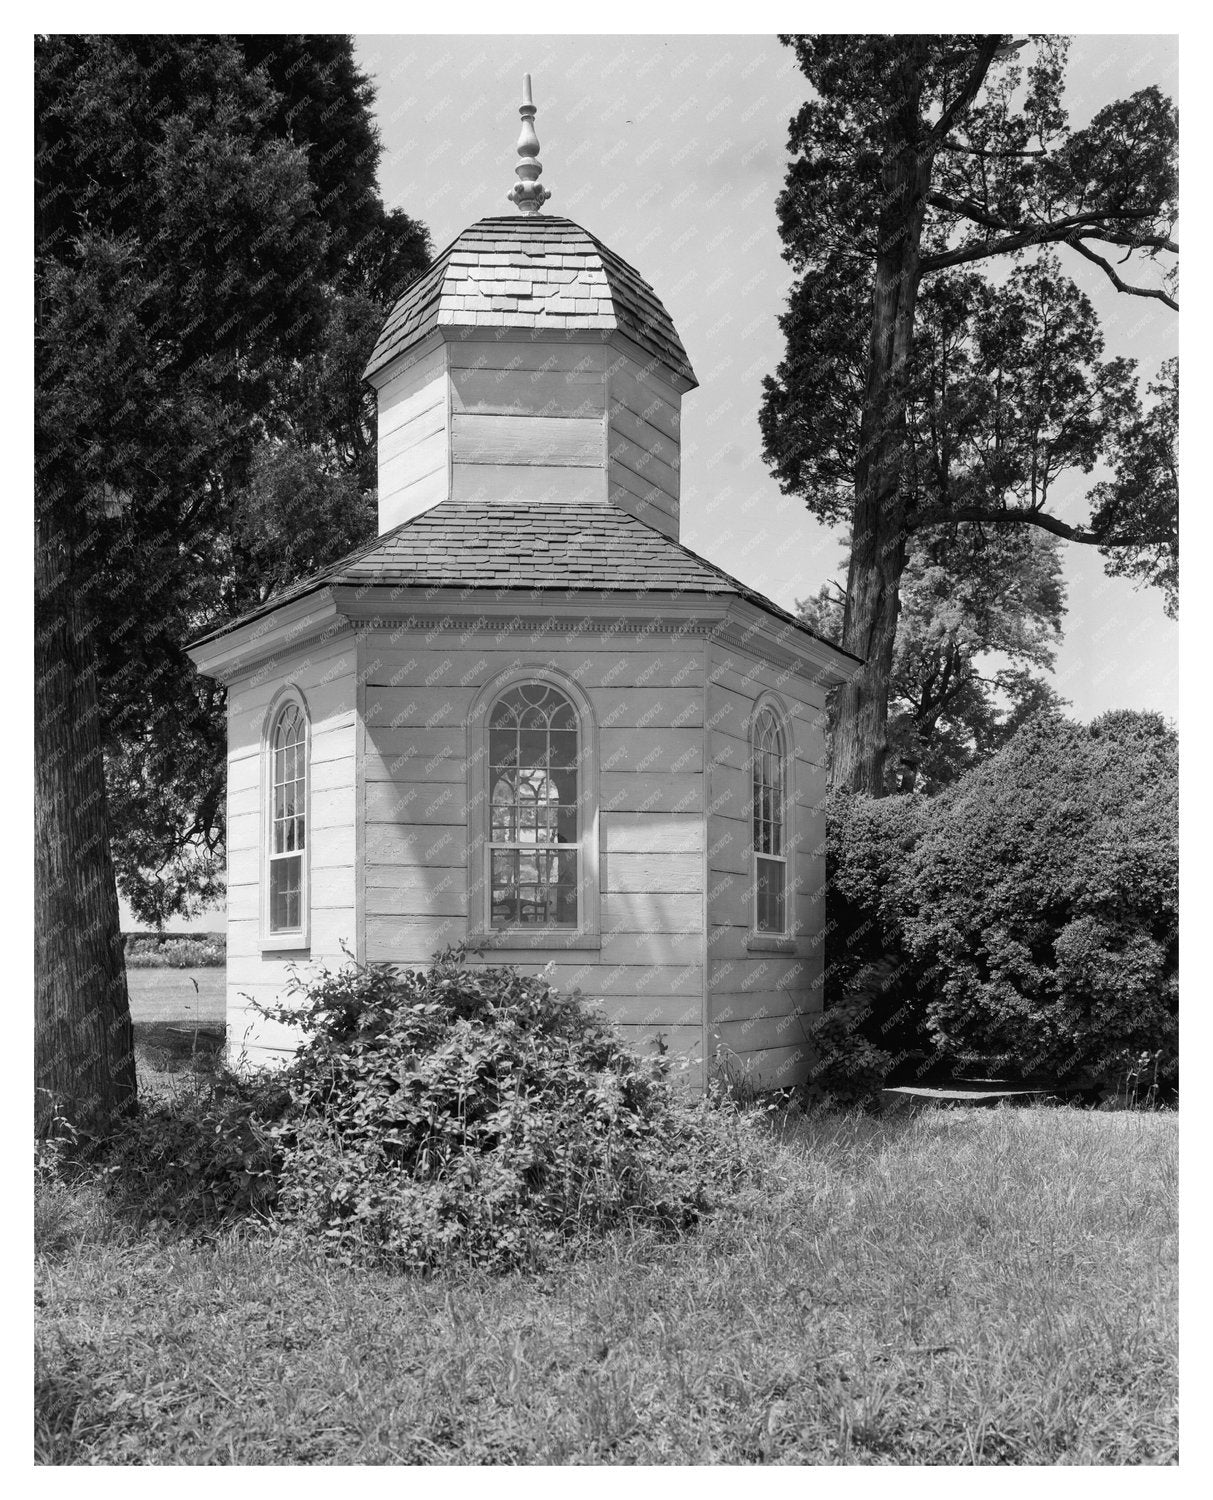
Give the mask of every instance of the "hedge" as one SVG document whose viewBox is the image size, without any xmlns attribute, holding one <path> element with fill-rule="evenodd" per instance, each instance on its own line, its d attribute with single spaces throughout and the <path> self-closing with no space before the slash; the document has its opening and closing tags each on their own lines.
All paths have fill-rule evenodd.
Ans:
<svg viewBox="0 0 1213 1500">
<path fill-rule="evenodd" d="M 922 1036 L 941 1058 L 1057 1077 L 1112 1075 L 1142 1053 L 1161 1053 L 1162 1074 L 1173 1078 L 1177 1068 L 1178 944 L 1178 747 L 1175 732 L 1156 714 L 1116 712 L 1084 726 L 1050 714 L 1031 721 L 1001 751 L 935 798 L 833 796 L 828 810 L 831 942 L 827 950 L 830 999 L 852 995 L 873 959 L 885 959 L 890 977 L 868 1022 L 886 1046 L 896 1033 Z"/>
</svg>

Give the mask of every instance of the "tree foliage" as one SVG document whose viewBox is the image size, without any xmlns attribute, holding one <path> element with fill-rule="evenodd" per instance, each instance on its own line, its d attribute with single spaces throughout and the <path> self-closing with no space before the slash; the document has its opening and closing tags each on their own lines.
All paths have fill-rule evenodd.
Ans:
<svg viewBox="0 0 1213 1500">
<path fill-rule="evenodd" d="M 887 790 L 937 790 L 1001 747 L 1032 714 L 1061 708 L 1063 701 L 1042 674 L 1053 666 L 1065 605 L 1057 540 L 1047 535 L 964 526 L 925 534 L 912 554 L 902 579 L 900 612 L 889 690 L 889 754 L 885 769 Z M 837 585 L 827 585 L 799 607 L 802 619 L 823 638 L 841 642 L 845 598 Z"/>
<path fill-rule="evenodd" d="M 1060 38 L 974 35 L 788 37 L 814 94 L 791 123 L 787 180 L 778 205 L 785 255 L 797 275 L 783 322 L 787 353 L 766 389 L 761 419 L 766 455 L 786 492 L 798 493 L 823 521 L 852 528 L 843 643 L 867 665 L 840 697 L 839 770 L 843 784 L 881 791 L 900 578 L 918 535 L 972 520 L 990 527 L 1029 526 L 1102 549 L 1111 569 L 1170 587 L 1174 580 L 1175 530 L 1172 491 L 1147 490 L 1133 478 L 1148 417 L 1138 405 L 1132 363 L 1104 358 L 1095 314 L 1062 271 L 1059 255 L 1096 263 L 1119 290 L 1175 307 L 1176 121 L 1172 104 L 1153 86 L 1104 107 L 1082 130 L 1071 129 L 1062 100 L 1067 44 Z M 1125 477 L 1116 495 L 1095 493 L 1089 519 L 1076 521 L 1058 502 L 1060 476 L 1088 472 L 1103 459 Z M 996 280 L 979 273 L 988 261 L 1009 272 Z"/>
<path fill-rule="evenodd" d="M 223 826 L 223 694 L 194 674 L 182 646 L 262 591 L 265 552 L 239 540 L 250 488 L 271 453 L 292 439 L 318 475 L 341 476 L 369 441 L 344 388 L 344 437 L 316 422 L 305 434 L 291 429 L 280 403 L 362 326 L 389 270 L 424 258 L 424 232 L 400 215 L 386 215 L 373 189 L 377 152 L 367 82 L 358 75 L 346 37 L 121 36 L 40 36 L 35 45 L 36 195 L 35 317 L 36 739 L 37 1079 L 44 1096 L 91 1120 L 128 1106 L 135 1086 L 113 867 L 144 918 L 155 921 L 212 889 Z M 347 526 L 297 525 L 297 560 L 311 565 L 362 532 L 361 519 Z M 350 513 L 349 489 L 313 486 L 337 518 Z"/>
<path fill-rule="evenodd" d="M 831 953 L 833 991 L 846 990 L 866 963 L 882 956 L 893 959 L 896 977 L 888 987 L 881 1027 L 921 1025 L 941 1058 L 1058 1077 L 1115 1074 L 1143 1051 L 1162 1053 L 1165 1074 L 1174 1077 L 1177 1054 L 1178 916 L 1178 754 L 1176 733 L 1156 714 L 1116 711 L 1085 726 L 1044 714 L 1024 726 L 1003 749 L 934 798 L 909 797 L 884 800 L 838 794 L 830 806 L 831 860 L 829 899 L 839 931 Z"/>
<path fill-rule="evenodd" d="M 344 36 L 54 38 L 42 44 L 39 69 L 40 419 L 55 455 L 43 481 L 86 497 L 76 567 L 94 621 L 118 878 L 140 917 L 155 924 L 216 894 L 223 865 L 225 718 L 223 689 L 199 680 L 182 648 L 191 638 L 234 617 L 292 578 L 326 563 L 374 531 L 374 412 L 361 386 L 361 369 L 392 291 L 425 266 L 425 231 L 399 211 L 386 212 L 374 186 L 380 147 L 372 112 L 373 91 Z"/>
</svg>

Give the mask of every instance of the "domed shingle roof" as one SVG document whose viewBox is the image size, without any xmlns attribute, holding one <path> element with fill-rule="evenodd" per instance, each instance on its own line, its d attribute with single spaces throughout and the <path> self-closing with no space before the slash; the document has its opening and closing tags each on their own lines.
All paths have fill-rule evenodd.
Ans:
<svg viewBox="0 0 1213 1500">
<path fill-rule="evenodd" d="M 383 327 L 364 374 L 369 379 L 437 327 L 548 330 L 569 336 L 585 330 L 607 334 L 616 329 L 694 386 L 698 384 L 673 322 L 651 286 L 629 265 L 580 226 L 559 216 L 539 215 L 484 218 L 467 229 L 401 295 Z"/>
</svg>

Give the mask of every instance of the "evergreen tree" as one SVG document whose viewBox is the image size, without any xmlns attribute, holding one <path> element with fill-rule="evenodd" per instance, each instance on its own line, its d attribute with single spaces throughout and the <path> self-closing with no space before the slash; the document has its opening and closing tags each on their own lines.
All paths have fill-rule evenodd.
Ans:
<svg viewBox="0 0 1213 1500">
<path fill-rule="evenodd" d="M 787 354 L 766 388 L 762 418 L 766 454 L 785 491 L 800 494 L 824 522 L 850 524 L 851 542 L 842 643 L 866 664 L 840 696 L 835 743 L 835 784 L 880 795 L 885 787 L 888 706 L 902 577 L 917 536 L 966 522 L 994 528 L 1030 526 L 1103 549 L 1112 569 L 1167 584 L 1176 574 L 1174 491 L 1142 488 L 1136 438 L 1152 420 L 1139 409 L 1128 363 L 1102 362 L 1090 314 L 1042 247 L 1097 264 L 1119 291 L 1174 307 L 1177 121 L 1172 103 L 1152 86 L 1102 108 L 1085 128 L 1071 131 L 1061 97 L 1068 43 L 1059 37 L 905 35 L 785 37 L 815 93 L 791 123 L 792 160 L 778 206 L 785 253 L 797 276 L 783 321 Z M 1059 464 L 1085 471 L 1105 457 L 1117 461 L 1122 487 L 1098 495 L 1088 522 L 1066 520 L 1049 501 Z M 974 346 L 995 384 L 951 380 L 953 333 L 970 363 Z M 971 431 L 992 432 L 978 404 L 994 396 L 1010 428 L 993 425 L 993 448 L 976 445 Z M 1000 284 L 973 274 L 986 262 L 1013 272 Z M 1071 430 L 1069 402 L 1078 400 L 1081 431 Z M 1131 282 L 1117 268 L 1128 259 L 1137 267 Z M 929 320 L 938 336 L 920 340 L 920 328 Z"/>
</svg>

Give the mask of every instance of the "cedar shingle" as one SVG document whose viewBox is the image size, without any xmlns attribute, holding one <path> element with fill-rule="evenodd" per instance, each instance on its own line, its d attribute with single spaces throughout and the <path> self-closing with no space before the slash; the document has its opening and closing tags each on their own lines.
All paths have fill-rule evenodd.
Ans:
<svg viewBox="0 0 1213 1500">
<path fill-rule="evenodd" d="M 630 266 L 573 221 L 541 214 L 530 217 L 491 217 L 473 225 L 436 257 L 432 266 L 404 290 L 385 323 L 365 373 L 371 376 L 438 326 L 549 328 L 573 338 L 578 330 L 600 332 L 618 328 L 642 348 L 693 383 L 695 378 L 675 328 L 652 288 Z M 524 310 L 515 299 L 524 295 L 529 285 L 530 297 Z M 465 299 L 460 306 L 450 295 L 457 291 Z"/>
<path fill-rule="evenodd" d="M 656 592 L 686 595 L 736 595 L 813 635 L 790 614 L 676 541 L 609 504 L 590 505 L 554 501 L 536 504 L 500 500 L 446 501 L 367 544 L 323 570 L 277 594 L 256 609 L 201 639 L 215 639 L 325 586 L 465 589 L 472 604 L 477 590 L 504 586 L 509 590 L 567 591 L 609 604 L 613 592 Z"/>
</svg>

